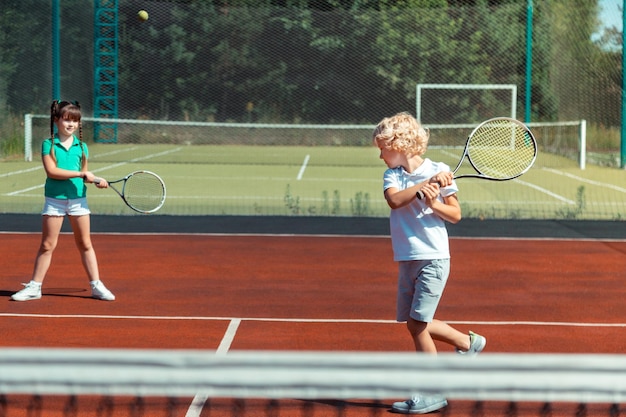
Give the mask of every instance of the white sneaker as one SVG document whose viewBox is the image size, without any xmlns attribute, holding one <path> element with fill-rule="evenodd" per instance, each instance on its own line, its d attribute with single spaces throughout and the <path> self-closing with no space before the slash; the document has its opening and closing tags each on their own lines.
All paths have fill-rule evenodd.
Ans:
<svg viewBox="0 0 626 417">
<path fill-rule="evenodd" d="M 16 301 L 23 301 L 39 299 L 42 297 L 41 284 L 31 280 L 29 283 L 23 283 L 25 288 L 16 293 L 11 296 L 12 299 Z"/>
<path fill-rule="evenodd" d="M 405 414 L 426 414 L 438 410 L 447 406 L 448 402 L 444 397 L 436 395 L 431 396 L 415 395 L 412 398 L 406 401 L 393 403 L 391 411 L 396 413 Z"/>
<path fill-rule="evenodd" d="M 459 349 L 456 349 L 456 352 L 461 355 L 474 356 L 478 355 L 484 348 L 486 345 L 486 338 L 471 331 L 469 332 L 470 342 L 470 347 L 467 351 L 463 351 Z"/>
<path fill-rule="evenodd" d="M 98 299 L 102 300 L 111 301 L 115 300 L 115 297 L 113 293 L 107 289 L 101 281 L 93 281 L 91 283 L 92 293 L 92 297 Z"/>
</svg>

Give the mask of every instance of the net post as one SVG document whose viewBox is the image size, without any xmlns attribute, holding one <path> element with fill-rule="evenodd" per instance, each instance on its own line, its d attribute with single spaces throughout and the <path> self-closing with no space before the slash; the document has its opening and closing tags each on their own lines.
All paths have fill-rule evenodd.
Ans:
<svg viewBox="0 0 626 417">
<path fill-rule="evenodd" d="M 416 120 L 420 123 L 422 123 L 421 118 L 421 96 L 422 84 L 418 83 L 416 87 Z"/>
<path fill-rule="evenodd" d="M 25 114 L 24 119 L 24 156 L 26 162 L 32 162 L 32 124 L 33 114 Z"/>
<path fill-rule="evenodd" d="M 585 170 L 586 166 L 586 120 L 582 119 L 580 122 L 579 136 L 580 152 L 579 161 L 579 165 L 581 170 Z"/>
<path fill-rule="evenodd" d="M 622 69 L 621 73 L 622 77 L 621 104 L 621 118 L 620 141 L 620 169 L 626 169 L 626 55 L 623 51 L 623 46 L 622 48 Z M 622 28 L 626 27 L 626 9 L 622 1 Z M 622 45 L 626 45 L 626 30 L 622 30 Z"/>
<path fill-rule="evenodd" d="M 512 104 L 511 113 L 511 118 L 516 119 L 517 117 L 517 85 L 513 84 L 514 85 L 510 85 L 511 89 L 511 106 Z"/>
</svg>

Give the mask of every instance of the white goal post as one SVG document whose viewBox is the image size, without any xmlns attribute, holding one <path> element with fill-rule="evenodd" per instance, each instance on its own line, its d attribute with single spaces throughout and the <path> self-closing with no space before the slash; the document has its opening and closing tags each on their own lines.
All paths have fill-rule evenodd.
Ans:
<svg viewBox="0 0 626 417">
<path fill-rule="evenodd" d="M 502 116 L 509 116 L 514 119 L 516 118 L 517 96 L 517 86 L 514 84 L 426 84 L 418 83 L 416 87 L 416 119 L 421 122 L 427 122 L 422 120 L 422 94 L 423 90 L 432 89 L 461 90 L 510 90 L 511 98 L 511 113 L 507 115 L 502 114 Z M 466 121 L 469 123 L 479 121 L 470 121 Z"/>
</svg>

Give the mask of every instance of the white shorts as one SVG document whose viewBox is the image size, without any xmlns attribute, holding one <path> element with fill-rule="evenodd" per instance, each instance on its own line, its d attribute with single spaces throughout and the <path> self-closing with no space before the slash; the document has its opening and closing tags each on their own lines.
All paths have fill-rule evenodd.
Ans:
<svg viewBox="0 0 626 417">
<path fill-rule="evenodd" d="M 399 261 L 399 269 L 397 303 L 397 322 L 406 322 L 409 317 L 421 322 L 432 322 L 447 281 L 450 270 L 450 259 L 436 259 L 434 260 L 410 261 Z"/>
<path fill-rule="evenodd" d="M 75 199 L 60 199 L 45 197 L 45 203 L 42 211 L 42 215 L 53 216 L 63 216 L 67 215 L 74 216 L 81 216 L 90 214 L 90 211 L 88 207 L 86 197 Z"/>
</svg>

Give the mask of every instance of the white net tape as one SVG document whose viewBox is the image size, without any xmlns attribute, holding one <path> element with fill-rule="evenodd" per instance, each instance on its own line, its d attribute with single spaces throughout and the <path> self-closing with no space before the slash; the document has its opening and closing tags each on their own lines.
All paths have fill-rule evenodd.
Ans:
<svg viewBox="0 0 626 417">
<path fill-rule="evenodd" d="M 472 358 L 451 354 L 442 354 L 436 357 L 412 353 L 304 352 L 231 352 L 227 355 L 216 355 L 210 351 L 203 351 L 20 349 L 9 348 L 0 350 L 0 394 L 36 394 L 169 396 L 174 397 L 202 395 L 209 397 L 254 398 L 361 398 L 380 399 L 410 396 L 414 392 L 442 394 L 452 399 L 594 403 L 621 403 L 626 401 L 626 355 L 490 354 Z"/>
</svg>

